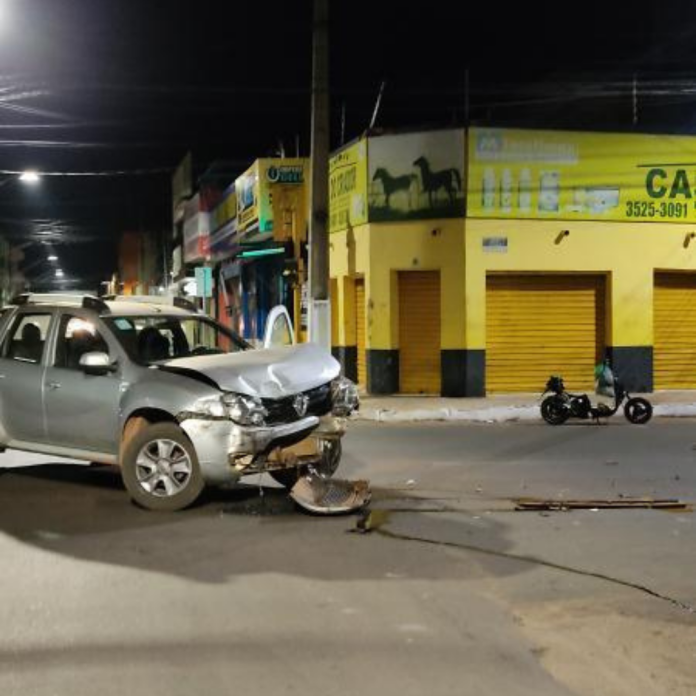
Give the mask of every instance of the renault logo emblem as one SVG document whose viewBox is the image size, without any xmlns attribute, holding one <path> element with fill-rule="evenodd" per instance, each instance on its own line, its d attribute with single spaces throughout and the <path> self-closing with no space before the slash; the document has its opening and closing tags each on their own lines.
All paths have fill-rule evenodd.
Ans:
<svg viewBox="0 0 696 696">
<path fill-rule="evenodd" d="M 300 418 L 306 415 L 309 403 L 309 399 L 305 394 L 300 394 L 295 397 L 293 401 L 293 406 L 297 414 Z"/>
</svg>

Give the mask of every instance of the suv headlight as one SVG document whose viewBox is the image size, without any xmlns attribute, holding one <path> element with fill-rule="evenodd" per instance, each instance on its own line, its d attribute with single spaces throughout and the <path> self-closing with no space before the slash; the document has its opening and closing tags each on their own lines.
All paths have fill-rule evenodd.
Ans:
<svg viewBox="0 0 696 696">
<path fill-rule="evenodd" d="M 347 417 L 359 409 L 359 397 L 357 385 L 349 379 L 341 376 L 337 378 L 331 383 L 332 397 L 332 414 L 339 417 Z"/>
<path fill-rule="evenodd" d="M 227 414 L 232 421 L 240 425 L 251 426 L 261 426 L 265 425 L 265 419 L 268 414 L 260 398 L 234 393 L 228 393 L 223 395 L 222 402 L 227 410 Z"/>
<path fill-rule="evenodd" d="M 185 413 L 190 417 L 201 417 L 215 420 L 228 419 L 227 409 L 218 395 L 211 397 L 205 397 L 198 400 L 190 410 Z"/>
</svg>

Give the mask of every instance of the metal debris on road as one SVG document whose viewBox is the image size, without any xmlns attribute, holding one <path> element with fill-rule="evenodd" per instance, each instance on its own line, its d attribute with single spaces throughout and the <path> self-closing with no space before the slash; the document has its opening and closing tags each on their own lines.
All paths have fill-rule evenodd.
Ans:
<svg viewBox="0 0 696 696">
<path fill-rule="evenodd" d="M 595 511 L 601 509 L 675 509 L 684 510 L 689 509 L 689 505 L 679 500 L 674 499 L 634 498 L 621 497 L 617 499 L 593 500 L 557 500 L 526 498 L 514 499 L 516 511 L 537 511 L 541 510 L 558 511 L 565 511 L 573 509 L 587 509 Z"/>
<path fill-rule="evenodd" d="M 369 510 L 357 520 L 354 528 L 348 531 L 356 533 L 366 534 L 376 530 L 389 521 L 391 510 Z"/>
<path fill-rule="evenodd" d="M 372 493 L 368 482 L 363 480 L 351 481 L 332 479 L 325 479 L 318 476 L 306 476 L 299 479 L 288 495 L 300 506 L 306 510 L 316 514 L 329 515 L 344 514 L 358 510 L 366 506 L 371 501 Z"/>
</svg>

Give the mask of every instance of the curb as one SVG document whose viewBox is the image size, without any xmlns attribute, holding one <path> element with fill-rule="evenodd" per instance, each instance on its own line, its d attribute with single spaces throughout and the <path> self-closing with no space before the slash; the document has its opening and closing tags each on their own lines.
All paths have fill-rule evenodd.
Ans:
<svg viewBox="0 0 696 696">
<path fill-rule="evenodd" d="M 402 410 L 371 408 L 361 410 L 354 416 L 354 420 L 361 421 L 389 423 L 418 422 L 453 422 L 496 423 L 530 421 L 535 421 L 541 418 L 538 405 L 532 406 L 505 406 L 477 409 L 462 409 L 450 408 Z M 659 404 L 654 406 L 654 416 L 664 418 L 687 418 L 696 417 L 696 403 L 687 403 L 683 404 Z"/>
</svg>

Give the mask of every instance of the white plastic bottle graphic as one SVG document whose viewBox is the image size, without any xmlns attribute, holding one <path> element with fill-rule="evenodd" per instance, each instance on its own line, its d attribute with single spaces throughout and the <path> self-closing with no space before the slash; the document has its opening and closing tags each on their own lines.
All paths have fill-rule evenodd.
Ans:
<svg viewBox="0 0 696 696">
<path fill-rule="evenodd" d="M 527 213 L 531 212 L 531 171 L 527 168 L 521 169 L 518 185 L 518 208 L 520 213 Z"/>
<path fill-rule="evenodd" d="M 510 169 L 506 168 L 502 171 L 501 182 L 501 187 L 500 200 L 501 212 L 506 213 L 510 213 L 512 209 L 512 175 Z"/>
<path fill-rule="evenodd" d="M 486 167 L 483 174 L 482 191 L 482 206 L 484 210 L 489 211 L 493 210 L 495 206 L 496 180 L 495 171 L 490 167 Z"/>
<path fill-rule="evenodd" d="M 542 171 L 540 175 L 540 184 L 539 209 L 542 212 L 558 212 L 560 195 L 559 186 L 559 171 Z"/>
</svg>

